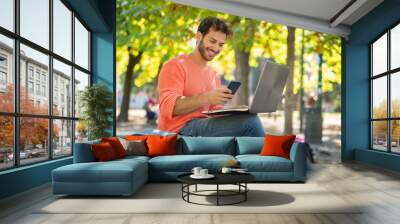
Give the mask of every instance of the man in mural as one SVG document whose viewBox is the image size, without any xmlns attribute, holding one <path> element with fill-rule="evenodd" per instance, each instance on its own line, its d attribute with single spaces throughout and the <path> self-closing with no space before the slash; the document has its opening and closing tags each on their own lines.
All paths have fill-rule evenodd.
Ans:
<svg viewBox="0 0 400 224">
<path fill-rule="evenodd" d="M 160 72 L 158 85 L 160 105 L 160 112 L 158 126 L 159 130 L 178 133 L 189 136 L 264 136 L 264 131 L 260 120 L 257 115 L 246 114 L 222 116 L 214 117 L 202 114 L 201 111 L 218 109 L 222 108 L 225 103 L 232 99 L 233 95 L 226 86 L 222 86 L 216 73 L 207 63 L 215 58 L 221 51 L 227 38 L 231 35 L 229 28 L 224 22 L 214 17 L 208 17 L 201 21 L 196 34 L 196 46 L 192 53 L 185 55 L 180 55 L 172 59 L 165 63 Z"/>
</svg>

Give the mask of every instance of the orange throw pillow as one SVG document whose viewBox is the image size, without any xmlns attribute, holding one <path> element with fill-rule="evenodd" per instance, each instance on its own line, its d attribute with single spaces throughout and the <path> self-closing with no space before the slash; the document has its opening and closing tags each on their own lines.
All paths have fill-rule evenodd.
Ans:
<svg viewBox="0 0 400 224">
<path fill-rule="evenodd" d="M 147 137 L 148 155 L 152 157 L 156 156 L 167 155 L 175 155 L 176 153 L 176 145 L 177 135 L 162 136 L 156 135 L 151 135 Z"/>
<path fill-rule="evenodd" d="M 125 157 L 126 155 L 126 151 L 123 146 L 120 142 L 118 138 L 116 137 L 103 137 L 101 140 L 101 142 L 106 142 L 110 143 L 114 151 L 117 158 Z"/>
<path fill-rule="evenodd" d="M 271 135 L 265 135 L 264 140 L 264 144 L 262 149 L 260 153 L 260 155 L 265 156 L 278 156 L 290 159 L 290 151 L 291 147 L 295 140 L 296 136 L 296 135 L 277 136 Z"/>
<path fill-rule="evenodd" d="M 109 161 L 117 158 L 117 155 L 116 157 L 115 152 L 111 144 L 107 142 L 103 142 L 98 144 L 93 144 L 91 145 L 91 149 L 97 161 L 103 162 L 104 161 Z"/>
</svg>

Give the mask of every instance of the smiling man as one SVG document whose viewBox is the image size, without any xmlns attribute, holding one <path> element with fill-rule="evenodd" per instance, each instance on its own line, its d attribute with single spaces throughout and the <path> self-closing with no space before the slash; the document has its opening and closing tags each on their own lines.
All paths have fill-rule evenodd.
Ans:
<svg viewBox="0 0 400 224">
<path fill-rule="evenodd" d="M 196 46 L 193 52 L 187 55 L 180 55 L 166 62 L 160 71 L 158 83 L 160 106 L 160 113 L 158 123 L 159 130 L 174 132 L 189 136 L 264 136 L 264 131 L 261 123 L 257 115 L 246 114 L 214 117 L 202 114 L 201 111 L 222 108 L 225 103 L 232 99 L 231 91 L 225 86 L 221 86 L 220 81 L 216 73 L 207 63 L 215 58 L 220 52 L 231 33 L 227 25 L 219 19 L 214 17 L 208 17 L 201 21 L 196 34 Z"/>
</svg>

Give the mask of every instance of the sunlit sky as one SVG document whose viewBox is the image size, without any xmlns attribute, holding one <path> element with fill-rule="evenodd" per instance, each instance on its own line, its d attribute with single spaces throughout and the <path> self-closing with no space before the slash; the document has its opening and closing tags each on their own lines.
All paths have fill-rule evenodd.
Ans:
<svg viewBox="0 0 400 224">
<path fill-rule="evenodd" d="M 387 99 L 387 80 L 386 76 L 381 78 L 375 79 L 373 82 L 373 107 L 377 107 L 383 101 Z M 399 100 L 400 102 L 400 89 L 397 87 L 400 86 L 400 72 L 391 75 L 391 87 L 392 85 L 391 92 L 391 97 L 392 101 L 395 100 Z"/>
<path fill-rule="evenodd" d="M 391 38 L 392 42 L 391 43 L 391 67 L 392 69 L 400 67 L 400 25 L 397 25 L 391 32 Z M 393 40 L 398 40 L 396 41 Z"/>
<path fill-rule="evenodd" d="M 387 71 L 387 52 L 388 48 L 387 43 L 387 33 L 380 38 L 373 44 L 373 76 Z M 397 40 L 400 40 L 400 25 L 391 30 L 391 67 L 392 69 L 396 68 L 400 66 L 400 42 Z M 387 78 L 383 77 L 377 79 L 373 81 L 373 107 L 377 106 L 383 101 L 387 99 Z M 391 99 L 394 100 L 395 99 L 400 100 L 400 89 L 396 87 L 400 86 L 400 73 L 396 73 L 398 74 L 391 75 Z"/>
<path fill-rule="evenodd" d="M 373 82 L 373 107 L 378 107 L 381 102 L 386 100 L 387 98 L 387 79 L 386 77 L 382 77 L 382 78 L 375 79 Z"/>
<path fill-rule="evenodd" d="M 387 36 L 386 34 L 379 38 L 373 45 L 373 75 L 376 75 L 387 71 Z"/>
<path fill-rule="evenodd" d="M 49 0 L 20 0 L 21 5 L 20 8 L 21 19 L 20 24 L 20 35 L 46 48 L 49 48 L 49 14 L 44 12 L 48 12 L 49 8 Z M 71 32 L 72 28 L 71 21 L 71 17 L 72 13 L 58 0 L 53 0 L 54 29 L 53 39 L 54 45 L 54 51 L 64 57 L 71 60 Z M 75 23 L 76 29 L 76 48 L 75 57 L 76 63 L 87 69 L 88 67 L 88 41 L 88 33 L 81 23 L 77 19 Z M 10 30 L 13 30 L 13 0 L 0 0 L 0 25 Z M 24 52 L 31 57 L 43 63 L 43 59 L 46 60 L 47 56 L 43 57 L 40 53 L 25 46 Z M 0 34 L 0 39 L 5 39 L 1 36 Z M 46 61 L 44 64 L 49 64 Z"/>
</svg>

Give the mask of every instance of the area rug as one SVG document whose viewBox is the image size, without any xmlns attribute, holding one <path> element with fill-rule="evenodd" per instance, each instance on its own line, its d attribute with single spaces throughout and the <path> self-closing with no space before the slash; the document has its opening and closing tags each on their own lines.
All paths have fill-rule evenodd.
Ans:
<svg viewBox="0 0 400 224">
<path fill-rule="evenodd" d="M 75 197 L 70 196 L 54 197 L 56 199 L 39 208 L 35 213 L 101 214 L 152 213 L 360 213 L 360 206 L 347 202 L 333 193 L 316 184 L 289 184 L 275 183 L 269 184 L 263 183 L 248 184 L 249 189 L 247 201 L 236 205 L 216 206 L 208 206 L 192 204 L 183 201 L 181 195 L 181 185 L 176 183 L 152 183 L 144 185 L 135 195 L 129 197 Z M 215 196 L 199 197 L 201 196 L 191 196 L 191 200 L 198 203 L 203 203 L 212 204 L 216 202 Z M 215 189 L 214 185 L 201 185 L 197 190 L 208 190 Z M 224 197 L 222 203 L 228 203 L 240 199 L 233 197 Z M 223 188 L 230 189 L 234 186 Z"/>
</svg>

